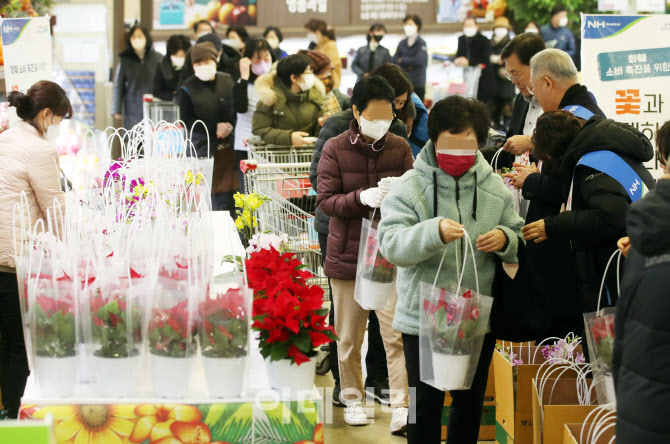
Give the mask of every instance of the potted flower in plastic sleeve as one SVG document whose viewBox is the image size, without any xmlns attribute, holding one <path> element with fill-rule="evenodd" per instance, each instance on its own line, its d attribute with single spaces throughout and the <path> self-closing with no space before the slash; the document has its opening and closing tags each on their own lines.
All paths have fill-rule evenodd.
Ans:
<svg viewBox="0 0 670 444">
<path fill-rule="evenodd" d="M 377 231 L 370 227 L 370 220 L 364 220 L 362 233 L 365 232 L 367 236 L 361 238 L 361 243 L 365 242 L 365 246 L 361 245 L 363 252 L 363 257 L 359 259 L 359 268 L 354 297 L 362 308 L 370 310 L 378 310 L 385 309 L 390 299 L 389 295 L 395 293 L 396 267 L 383 257 L 379 249 L 379 243 L 377 237 Z"/>
<path fill-rule="evenodd" d="M 337 340 L 334 328 L 326 325 L 328 310 L 323 307 L 323 289 L 317 286 L 310 286 L 307 281 L 313 276 L 291 252 L 282 254 L 273 248 L 253 252 L 246 262 L 249 286 L 254 292 L 252 329 L 258 333 L 260 350 L 268 367 L 268 375 L 271 387 L 281 392 L 286 389 L 290 397 L 294 397 L 301 391 L 312 391 L 314 383 L 316 347 Z"/>
<path fill-rule="evenodd" d="M 92 338 L 94 349 L 91 359 L 98 376 L 98 386 L 102 395 L 108 397 L 128 397 L 133 393 L 134 376 L 140 364 L 140 353 L 142 334 L 142 313 L 139 297 L 132 297 L 127 279 L 115 279 L 114 282 L 107 282 L 94 288 L 89 300 Z"/>
<path fill-rule="evenodd" d="M 33 361 L 36 377 L 42 396 L 51 397 L 65 397 L 73 395 L 77 379 L 78 360 L 77 345 L 77 331 L 76 312 L 74 294 L 74 281 L 66 275 L 56 279 L 52 277 L 38 274 L 36 278 L 29 278 L 27 284 L 28 300 L 31 313 L 29 325 L 35 355 Z"/>
<path fill-rule="evenodd" d="M 245 286 L 240 286 L 229 288 L 224 292 L 218 293 L 213 297 L 207 296 L 205 301 L 200 304 L 200 345 L 205 373 L 210 396 L 216 398 L 238 398 L 242 391 L 246 358 L 248 351 L 248 331 L 249 327 L 248 310 L 249 291 Z"/>
</svg>

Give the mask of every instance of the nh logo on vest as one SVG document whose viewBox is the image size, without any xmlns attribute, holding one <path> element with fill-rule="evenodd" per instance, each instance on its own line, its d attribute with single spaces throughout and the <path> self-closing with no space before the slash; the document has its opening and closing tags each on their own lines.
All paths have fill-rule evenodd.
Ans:
<svg viewBox="0 0 670 444">
<path fill-rule="evenodd" d="M 637 190 L 638 188 L 641 184 L 639 180 L 640 179 L 636 179 L 634 183 L 632 185 L 630 189 L 629 187 L 630 194 L 634 194 Z"/>
</svg>

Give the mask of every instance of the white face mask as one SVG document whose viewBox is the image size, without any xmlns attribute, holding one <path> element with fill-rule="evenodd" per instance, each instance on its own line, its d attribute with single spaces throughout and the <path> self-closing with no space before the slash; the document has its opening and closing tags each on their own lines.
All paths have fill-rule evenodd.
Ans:
<svg viewBox="0 0 670 444">
<path fill-rule="evenodd" d="M 392 120 L 376 120 L 370 121 L 360 115 L 358 121 L 360 130 L 363 135 L 371 138 L 376 142 L 382 138 L 388 131 L 392 123 Z"/>
<path fill-rule="evenodd" d="M 314 86 L 315 82 L 315 78 L 314 74 L 305 74 L 302 76 L 303 82 L 297 82 L 300 87 L 302 91 L 306 91 L 310 89 Z"/>
<path fill-rule="evenodd" d="M 278 48 L 279 42 L 278 38 L 274 37 L 276 38 L 267 38 L 266 40 L 270 46 L 271 48 L 276 49 Z"/>
<path fill-rule="evenodd" d="M 201 81 L 205 82 L 213 80 L 215 76 L 217 71 L 217 67 L 211 63 L 206 65 L 198 66 L 194 67 L 195 76 L 201 80 Z"/>
<path fill-rule="evenodd" d="M 185 63 L 185 57 L 179 57 L 172 55 L 174 56 L 170 56 L 171 62 L 174 67 L 178 70 L 182 69 Z"/>
<path fill-rule="evenodd" d="M 308 32 L 307 35 L 308 40 L 312 43 L 318 43 L 318 39 L 316 34 L 312 32 Z"/>
<path fill-rule="evenodd" d="M 143 37 L 135 37 L 130 40 L 131 45 L 134 50 L 139 51 L 144 50 L 146 47 L 146 39 Z"/>
<path fill-rule="evenodd" d="M 499 38 L 504 38 L 508 33 L 508 32 L 507 28 L 495 28 L 494 31 L 495 36 Z"/>
<path fill-rule="evenodd" d="M 564 18 L 559 19 L 559 27 L 566 27 L 568 23 L 568 18 L 566 17 L 562 17 Z"/>
<path fill-rule="evenodd" d="M 418 27 L 415 25 L 404 25 L 403 27 L 405 35 L 408 37 L 412 37 L 418 34 Z"/>
<path fill-rule="evenodd" d="M 464 29 L 463 27 L 463 32 L 466 37 L 473 37 L 477 32 L 477 28 L 473 27 L 465 27 Z"/>
</svg>

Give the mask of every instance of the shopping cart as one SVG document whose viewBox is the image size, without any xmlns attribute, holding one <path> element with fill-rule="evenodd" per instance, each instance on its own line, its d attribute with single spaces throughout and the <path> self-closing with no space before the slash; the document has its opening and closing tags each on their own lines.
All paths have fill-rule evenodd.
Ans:
<svg viewBox="0 0 670 444">
<path fill-rule="evenodd" d="M 179 106 L 171 101 L 163 101 L 148 94 L 143 95 L 143 115 L 144 119 L 148 119 L 155 123 L 163 121 L 169 123 L 175 123 L 180 119 Z"/>
<path fill-rule="evenodd" d="M 260 137 L 254 135 L 248 138 L 249 148 L 249 158 L 257 161 L 258 163 L 269 164 L 311 163 L 314 149 L 314 144 L 308 144 L 300 147 L 263 144 Z"/>
<path fill-rule="evenodd" d="M 287 234 L 289 243 L 288 251 L 296 254 L 314 276 L 309 282 L 312 285 L 318 285 L 324 289 L 324 299 L 328 298 L 329 290 L 328 281 L 324 273 L 322 263 L 322 254 L 318 240 L 318 235 L 314 228 L 314 221 L 316 206 L 316 196 L 311 187 L 309 176 L 310 162 L 276 163 L 265 162 L 264 158 L 242 161 L 242 167 L 248 192 L 256 192 L 272 199 L 260 207 L 257 214 L 260 232 L 268 231 L 278 235 Z"/>
</svg>

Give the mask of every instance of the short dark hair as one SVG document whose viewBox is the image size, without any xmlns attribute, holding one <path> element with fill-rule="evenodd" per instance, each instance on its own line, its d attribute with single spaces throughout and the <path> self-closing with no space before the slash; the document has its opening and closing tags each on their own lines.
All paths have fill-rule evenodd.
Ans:
<svg viewBox="0 0 670 444">
<path fill-rule="evenodd" d="M 514 38 L 505 45 L 501 54 L 501 60 L 505 60 L 515 53 L 523 65 L 530 66 L 530 61 L 533 56 L 546 48 L 545 42 L 539 34 L 527 33 L 522 33 Z"/>
<path fill-rule="evenodd" d="M 288 87 L 292 85 L 291 79 L 291 75 L 295 75 L 299 76 L 303 74 L 307 68 L 312 64 L 312 59 L 306 55 L 302 54 L 293 54 L 281 59 L 277 65 L 277 75 L 282 82 Z"/>
<path fill-rule="evenodd" d="M 208 42 L 213 43 L 216 48 L 217 52 L 221 53 L 222 49 L 222 43 L 221 39 L 218 34 L 214 33 L 209 33 L 202 36 L 197 39 L 196 44 L 198 44 Z"/>
<path fill-rule="evenodd" d="M 407 103 L 402 109 L 397 111 L 397 118 L 404 122 L 408 119 L 415 120 L 417 115 L 416 108 L 412 101 L 408 99 Z"/>
<path fill-rule="evenodd" d="M 370 39 L 371 41 L 370 33 L 377 31 L 382 31 L 387 34 L 387 29 L 383 23 L 373 23 L 370 27 L 368 33 L 366 37 L 369 43 Z"/>
<path fill-rule="evenodd" d="M 422 21 L 420 17 L 417 15 L 409 14 L 405 16 L 403 20 L 404 25 L 407 21 L 412 20 L 416 25 L 419 32 L 422 28 Z"/>
<path fill-rule="evenodd" d="M 243 57 L 251 59 L 255 53 L 260 52 L 267 50 L 270 54 L 274 60 L 274 54 L 272 48 L 269 44 L 264 38 L 255 37 L 249 39 L 246 44 L 244 50 Z"/>
<path fill-rule="evenodd" d="M 351 99 L 351 104 L 356 106 L 359 112 L 362 112 L 368 105 L 371 100 L 385 100 L 392 104 L 396 96 L 392 87 L 386 79 L 380 76 L 366 76 L 357 81 L 353 89 L 353 93 Z"/>
<path fill-rule="evenodd" d="M 583 126 L 583 121 L 576 117 L 570 112 L 563 110 L 544 112 L 537 120 L 535 129 L 532 137 L 533 149 L 533 155 L 540 160 L 547 161 L 551 160 L 555 163 L 563 156 Z"/>
<path fill-rule="evenodd" d="M 228 38 L 231 32 L 235 32 L 242 40 L 244 43 L 249 37 L 249 35 L 245 27 L 232 25 L 226 31 L 226 37 Z"/>
<path fill-rule="evenodd" d="M 473 17 L 466 17 L 463 21 L 463 25 L 465 25 L 465 23 L 471 20 L 475 25 L 476 26 L 478 25 L 475 18 Z"/>
<path fill-rule="evenodd" d="M 276 35 L 280 43 L 283 41 L 283 34 L 279 28 L 275 26 L 268 26 L 265 30 L 263 34 L 263 36 L 265 39 L 270 32 L 274 32 Z"/>
<path fill-rule="evenodd" d="M 429 137 L 435 145 L 441 133 L 447 131 L 453 134 L 461 133 L 469 129 L 474 131 L 479 146 L 483 146 L 486 142 L 489 129 L 489 125 L 490 119 L 488 111 L 484 104 L 472 98 L 466 98 L 457 95 L 453 95 L 439 101 L 434 105 L 429 115 L 427 124 Z"/>
<path fill-rule="evenodd" d="M 139 29 L 143 33 L 146 40 L 146 49 L 147 53 L 152 49 L 153 45 L 153 41 L 151 37 L 150 33 L 146 27 L 138 22 L 136 22 L 130 29 L 126 36 L 126 47 L 132 50 L 132 46 L 130 40 L 135 31 Z"/>
<path fill-rule="evenodd" d="M 9 106 L 15 107 L 18 117 L 25 121 L 32 121 L 37 115 L 41 111 L 48 108 L 57 116 L 67 119 L 73 117 L 73 109 L 69 99 L 66 93 L 61 86 L 53 82 L 44 80 L 45 81 L 39 81 L 31 86 L 25 95 L 18 91 L 13 91 L 8 94 L 7 99 Z"/>
<path fill-rule="evenodd" d="M 166 51 L 168 56 L 171 56 L 175 54 L 180 50 L 188 51 L 191 47 L 190 39 L 184 35 L 177 34 L 169 37 L 166 44 Z"/>
<path fill-rule="evenodd" d="M 551 17 L 552 17 L 562 12 L 567 12 L 567 8 L 564 5 L 558 4 L 554 6 L 551 11 Z"/>
<path fill-rule="evenodd" d="M 658 131 L 656 135 L 656 145 L 658 149 L 657 154 L 660 162 L 667 165 L 670 160 L 670 120 L 665 122 L 661 128 Z"/>
<path fill-rule="evenodd" d="M 205 24 L 209 25 L 212 30 L 213 31 L 214 31 L 214 27 L 211 22 L 205 19 L 203 19 L 194 23 L 192 27 L 193 32 L 196 33 L 198 28 L 201 24 Z"/>
<path fill-rule="evenodd" d="M 395 64 L 387 63 L 379 66 L 369 73 L 370 76 L 380 76 L 387 80 L 394 90 L 395 92 L 395 98 L 405 93 L 409 94 L 407 100 L 410 101 L 410 97 L 413 92 L 413 87 L 412 83 L 403 70 Z"/>
</svg>

